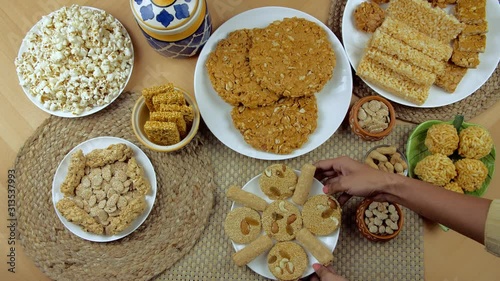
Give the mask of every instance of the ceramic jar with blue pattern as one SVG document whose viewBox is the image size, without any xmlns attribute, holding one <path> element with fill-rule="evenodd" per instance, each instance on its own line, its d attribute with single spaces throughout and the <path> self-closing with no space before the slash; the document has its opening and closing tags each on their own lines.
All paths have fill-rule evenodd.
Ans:
<svg viewBox="0 0 500 281">
<path fill-rule="evenodd" d="M 197 55 L 208 39 L 211 34 L 212 26 L 210 17 L 205 0 L 130 0 L 132 12 L 141 30 L 151 47 L 164 56 L 174 58 L 183 58 Z"/>
</svg>

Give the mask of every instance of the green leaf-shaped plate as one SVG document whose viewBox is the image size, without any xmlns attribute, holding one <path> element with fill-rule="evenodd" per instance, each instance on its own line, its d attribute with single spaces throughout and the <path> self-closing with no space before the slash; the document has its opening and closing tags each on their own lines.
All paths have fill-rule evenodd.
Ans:
<svg viewBox="0 0 500 281">
<path fill-rule="evenodd" d="M 413 178 L 418 178 L 414 173 L 414 169 L 417 163 L 425 157 L 431 154 L 428 150 L 424 143 L 428 129 L 434 124 L 445 123 L 452 124 L 453 121 L 446 122 L 437 120 L 429 120 L 418 125 L 411 134 L 408 139 L 406 153 L 409 164 L 409 176 Z M 488 175 L 481 188 L 473 192 L 464 192 L 467 194 L 479 197 L 483 195 L 491 181 L 492 177 L 494 173 L 496 152 L 494 146 L 490 153 L 490 154 L 480 159 L 485 164 L 488 169 Z M 463 122 L 461 128 L 462 129 L 472 126 L 479 126 L 475 124 Z M 455 153 L 449 157 L 454 161 L 458 160 L 462 158 L 456 153 Z"/>
</svg>

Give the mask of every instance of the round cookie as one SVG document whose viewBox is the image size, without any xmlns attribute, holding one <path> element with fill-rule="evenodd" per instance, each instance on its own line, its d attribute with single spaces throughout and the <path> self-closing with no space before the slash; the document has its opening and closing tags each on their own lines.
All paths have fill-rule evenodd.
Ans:
<svg viewBox="0 0 500 281">
<path fill-rule="evenodd" d="M 302 210 L 302 214 L 304 226 L 306 228 L 312 233 L 318 235 L 328 235 L 335 231 L 341 224 L 341 207 L 336 199 L 327 195 L 321 194 L 309 198 L 305 203 Z"/>
<path fill-rule="evenodd" d="M 302 217 L 298 208 L 293 204 L 285 200 L 277 200 L 270 203 L 263 213 L 262 218 L 262 226 L 265 232 L 276 240 L 279 241 L 288 241 L 294 239 L 296 234 L 302 227 Z"/>
<path fill-rule="evenodd" d="M 224 226 L 225 233 L 236 243 L 245 244 L 249 243 L 256 239 L 261 233 L 261 220 L 260 216 L 258 212 L 250 208 L 246 207 L 240 207 L 236 208 L 229 212 L 225 219 Z"/>
<path fill-rule="evenodd" d="M 267 258 L 268 267 L 272 274 L 279 280 L 297 280 L 304 272 L 308 264 L 308 258 L 306 252 L 301 246 L 294 242 L 286 241 L 288 242 L 277 242 L 269 252 Z"/>
<path fill-rule="evenodd" d="M 281 199 L 285 199 L 291 197 L 295 188 L 298 178 L 293 169 L 292 169 L 284 164 L 274 164 L 269 166 L 263 171 L 261 176 L 259 179 L 259 185 L 263 193 L 267 195 L 270 199 L 274 200 Z"/>
<path fill-rule="evenodd" d="M 293 17 L 274 22 L 267 27 L 256 32 L 252 37 L 252 46 L 249 52 L 250 66 L 257 80 L 261 86 L 286 97 L 293 97 L 310 96 L 320 91 L 332 76 L 336 61 L 335 53 L 325 31 L 317 24 L 302 18 Z"/>
<path fill-rule="evenodd" d="M 235 106 L 242 105 L 248 107 L 256 107 L 271 104 L 278 100 L 279 96 L 275 93 L 267 89 L 262 88 L 252 76 L 248 60 L 248 55 L 253 31 L 248 29 L 241 29 L 232 32 L 218 43 L 214 51 L 211 52 L 206 61 L 206 68 L 213 87 L 220 97 L 226 102 Z"/>
</svg>

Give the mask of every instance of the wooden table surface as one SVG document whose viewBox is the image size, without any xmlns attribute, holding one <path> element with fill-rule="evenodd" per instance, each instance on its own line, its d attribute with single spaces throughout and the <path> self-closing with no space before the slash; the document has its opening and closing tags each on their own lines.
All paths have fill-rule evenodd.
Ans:
<svg viewBox="0 0 500 281">
<path fill-rule="evenodd" d="M 128 90 L 137 91 L 149 86 L 171 82 L 193 93 L 193 77 L 196 58 L 178 60 L 162 57 L 150 48 L 134 21 L 128 2 L 124 1 L 114 6 L 119 1 L 76 0 L 72 1 L 62 0 L 35 1 L 17 0 L 1 6 L 0 27 L 0 62 L 2 66 L 0 70 L 0 98 L 0 110 L 2 117 L 0 121 L 0 154 L 2 158 L 0 165 L 0 275 L 2 280 L 49 280 L 24 252 L 19 240 L 14 240 L 16 245 L 9 245 L 11 233 L 7 219 L 8 209 L 7 179 L 9 171 L 12 167 L 17 153 L 26 140 L 48 115 L 31 103 L 25 95 L 18 83 L 14 62 L 21 42 L 28 30 L 43 16 L 63 6 L 73 3 L 101 8 L 109 12 L 124 24 L 131 36 L 135 49 L 135 63 L 132 77 L 127 86 Z M 424 233 L 424 256 L 426 280 L 454 281 L 471 280 L 498 280 L 500 273 L 500 259 L 486 252 L 483 246 L 452 231 L 444 232 L 434 223 L 426 222 Z M 230 17 L 249 9 L 264 6 L 285 6 L 301 10 L 312 15 L 326 23 L 330 0 L 301 1 L 295 0 L 276 0 L 272 1 L 258 0 L 251 1 L 235 0 L 208 0 L 208 5 L 214 24 L 214 30 Z M 480 115 L 469 121 L 483 125 L 492 133 L 496 147 L 500 147 L 500 101 Z M 497 168 L 489 189 L 484 195 L 488 198 L 500 198 L 500 169 Z M 15 256 L 15 273 L 10 273 L 8 270 L 12 252 Z M 46 186 L 40 188 L 52 188 Z"/>
</svg>

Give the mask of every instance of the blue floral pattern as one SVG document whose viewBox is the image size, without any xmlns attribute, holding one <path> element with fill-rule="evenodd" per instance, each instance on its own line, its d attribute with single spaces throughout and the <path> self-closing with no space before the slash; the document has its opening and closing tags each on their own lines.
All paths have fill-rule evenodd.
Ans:
<svg viewBox="0 0 500 281">
<path fill-rule="evenodd" d="M 191 57 L 199 53 L 202 48 L 205 44 L 211 35 L 212 27 L 211 19 L 208 13 L 207 13 L 203 22 L 200 26 L 195 33 L 188 37 L 179 41 L 171 42 L 161 41 L 154 38 L 150 36 L 146 33 L 142 31 L 148 42 L 150 46 L 154 49 L 160 54 L 166 57 L 173 58 L 186 58 Z"/>
<path fill-rule="evenodd" d="M 189 18 L 190 16 L 189 10 L 189 6 L 186 4 L 180 4 L 178 5 L 174 5 L 175 12 L 175 17 L 180 20 L 182 19 Z"/>
<path fill-rule="evenodd" d="M 162 24 L 162 25 L 166 27 L 170 25 L 170 23 L 174 20 L 174 16 L 172 15 L 164 9 L 156 16 L 156 20 Z"/>
<path fill-rule="evenodd" d="M 162 29 L 166 27 L 178 26 L 184 24 L 184 20 L 192 17 L 194 12 L 192 9 L 196 8 L 195 4 L 199 3 L 199 1 L 187 0 L 182 0 L 170 1 L 171 4 L 163 6 L 154 3 L 154 0 L 134 0 L 133 8 L 136 12 L 137 18 L 143 22 L 148 22 L 147 25 L 155 29 Z"/>
<path fill-rule="evenodd" d="M 162 7 L 149 0 L 134 0 L 133 5 L 134 15 L 140 27 L 150 46 L 160 54 L 166 57 L 175 58 L 186 58 L 194 56 L 200 51 L 207 41 L 211 34 L 212 28 L 212 24 L 205 0 L 183 0 L 169 1 L 170 4 Z M 200 15 L 202 19 L 201 25 L 199 25 L 194 33 L 188 34 L 189 33 L 182 34 L 182 39 L 174 41 L 165 41 L 156 38 L 154 30 L 174 30 L 186 24 L 191 17 L 196 14 L 197 9 L 203 9 L 204 14 Z M 142 26 L 149 28 L 147 33 Z M 163 37 L 159 36 L 159 38 L 170 38 L 168 37 Z M 195 24 L 200 24 L 197 20 Z"/>
<path fill-rule="evenodd" d="M 144 21 L 150 20 L 154 18 L 154 14 L 152 4 L 146 6 L 144 6 L 140 8 L 140 10 L 141 16 Z"/>
</svg>

